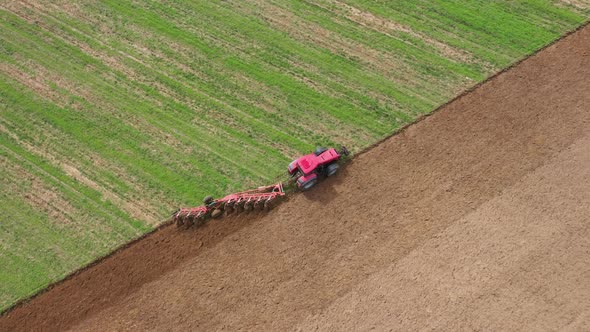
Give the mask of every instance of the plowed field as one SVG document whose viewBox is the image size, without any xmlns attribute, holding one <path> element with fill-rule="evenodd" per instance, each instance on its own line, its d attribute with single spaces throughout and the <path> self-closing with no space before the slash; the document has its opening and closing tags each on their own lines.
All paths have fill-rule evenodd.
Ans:
<svg viewBox="0 0 590 332">
<path fill-rule="evenodd" d="M 15 309 L 0 319 L 0 330 L 72 329 L 97 331 L 129 329 L 145 330 L 296 329 L 344 330 L 369 328 L 404 330 L 422 328 L 496 330 L 568 328 L 572 330 L 590 330 L 590 27 L 586 27 L 445 106 L 439 111 L 355 158 L 340 175 L 306 194 L 298 194 L 267 215 L 225 219 L 182 232 L 169 226 L 117 253 Z"/>
</svg>

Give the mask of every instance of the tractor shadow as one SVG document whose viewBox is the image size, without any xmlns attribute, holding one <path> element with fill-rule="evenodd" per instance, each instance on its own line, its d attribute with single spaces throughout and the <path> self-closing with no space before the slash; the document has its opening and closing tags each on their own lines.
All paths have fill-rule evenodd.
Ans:
<svg viewBox="0 0 590 332">
<path fill-rule="evenodd" d="M 350 163 L 346 163 L 341 166 L 337 174 L 329 178 L 323 178 L 316 186 L 309 190 L 301 193 L 307 200 L 319 202 L 324 205 L 328 204 L 341 193 L 336 189 L 344 183 L 349 176 L 349 167 L 348 167 Z"/>
</svg>

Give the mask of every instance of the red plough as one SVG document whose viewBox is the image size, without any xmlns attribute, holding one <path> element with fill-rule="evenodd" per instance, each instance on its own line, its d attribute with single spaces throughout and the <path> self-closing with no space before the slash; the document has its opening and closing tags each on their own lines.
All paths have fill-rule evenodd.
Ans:
<svg viewBox="0 0 590 332">
<path fill-rule="evenodd" d="M 205 205 L 192 208 L 182 208 L 173 213 L 173 219 L 178 227 L 182 226 L 189 227 L 195 224 L 202 224 L 209 218 L 216 218 L 220 216 L 225 212 L 227 214 L 237 213 L 245 211 L 262 210 L 270 210 L 277 198 L 284 196 L 285 194 L 282 183 L 277 183 L 275 185 L 260 187 L 258 189 L 231 194 L 216 200 L 208 195 L 203 201 Z"/>
</svg>

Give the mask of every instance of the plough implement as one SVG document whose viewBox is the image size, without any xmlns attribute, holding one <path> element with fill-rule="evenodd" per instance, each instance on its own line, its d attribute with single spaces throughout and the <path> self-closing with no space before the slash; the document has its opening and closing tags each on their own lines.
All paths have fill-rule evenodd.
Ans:
<svg viewBox="0 0 590 332">
<path fill-rule="evenodd" d="M 273 185 L 260 187 L 254 190 L 245 191 L 231 194 L 216 200 L 209 196 L 205 197 L 203 201 L 204 205 L 192 208 L 182 208 L 173 213 L 173 219 L 178 227 L 184 226 L 188 228 L 193 225 L 204 223 L 207 219 L 220 217 L 224 212 L 228 215 L 234 213 L 247 212 L 255 210 L 270 210 L 278 198 L 285 195 L 282 183 L 278 183 Z"/>
</svg>

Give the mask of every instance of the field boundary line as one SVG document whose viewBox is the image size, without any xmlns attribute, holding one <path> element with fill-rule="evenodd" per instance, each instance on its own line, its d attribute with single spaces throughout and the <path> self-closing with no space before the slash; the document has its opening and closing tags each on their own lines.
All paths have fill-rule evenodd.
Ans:
<svg viewBox="0 0 590 332">
<path fill-rule="evenodd" d="M 494 80 L 508 71 L 529 59 L 536 56 L 543 51 L 579 31 L 590 25 L 590 19 L 588 19 L 579 26 L 567 32 L 557 39 L 545 45 L 528 55 L 516 61 L 507 67 L 489 76 L 484 80 L 466 89 L 448 101 L 438 106 L 433 110 L 428 113 L 419 116 L 411 122 L 397 129 L 392 133 L 388 135 L 376 142 L 364 148 L 359 152 L 354 154 L 350 159 L 351 160 L 368 152 L 391 138 L 400 134 L 412 126 L 439 112 L 448 105 L 464 97 L 480 87 Z"/>
</svg>

